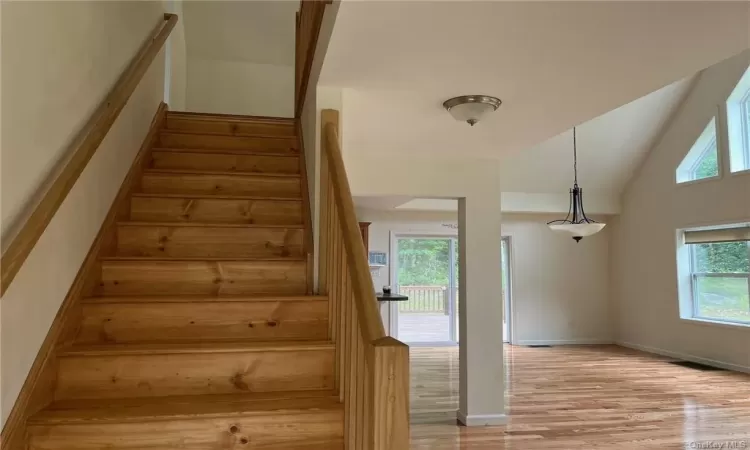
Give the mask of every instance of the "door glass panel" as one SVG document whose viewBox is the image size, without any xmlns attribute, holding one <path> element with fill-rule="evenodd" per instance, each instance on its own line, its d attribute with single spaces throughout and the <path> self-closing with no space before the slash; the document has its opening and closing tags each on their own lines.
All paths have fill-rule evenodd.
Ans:
<svg viewBox="0 0 750 450">
<path fill-rule="evenodd" d="M 452 308 L 450 301 L 450 273 L 451 239 L 441 238 L 430 239 L 426 238 L 399 238 L 398 243 L 398 261 L 397 280 L 399 293 L 409 297 L 408 301 L 398 303 L 398 339 L 408 343 L 436 343 L 453 341 L 451 324 Z"/>
</svg>

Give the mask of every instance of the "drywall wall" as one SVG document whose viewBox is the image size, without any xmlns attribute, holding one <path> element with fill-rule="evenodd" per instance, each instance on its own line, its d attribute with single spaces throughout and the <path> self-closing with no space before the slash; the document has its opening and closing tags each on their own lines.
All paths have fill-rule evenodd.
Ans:
<svg viewBox="0 0 750 450">
<path fill-rule="evenodd" d="M 6 228 L 40 185 L 48 171 L 59 163 L 65 146 L 84 123 L 151 32 L 163 18 L 163 2 L 2 2 L 2 9 L 2 198 L 3 238 L 7 240 Z M 1 420 L 4 424 L 51 324 L 147 132 L 151 121 L 163 97 L 164 79 L 164 52 L 158 56 L 110 131 L 0 301 L 1 308 L 0 339 Z"/>
<path fill-rule="evenodd" d="M 295 44 L 295 15 L 300 3 L 273 0 L 269 1 L 183 1 L 187 63 L 187 79 L 186 106 L 189 111 L 264 116 L 293 117 Z"/>
<path fill-rule="evenodd" d="M 348 135 L 345 127 L 343 136 L 344 160 L 353 196 L 408 196 L 458 199 L 459 234 L 462 244 L 459 257 L 460 277 L 459 307 L 463 313 L 460 318 L 459 375 L 460 380 L 458 420 L 468 425 L 504 424 L 503 355 L 497 350 L 503 346 L 502 328 L 496 325 L 502 321 L 502 305 L 496 301 L 495 294 L 501 290 L 501 279 L 497 275 L 501 266 L 501 206 L 499 167 L 497 162 L 485 160 L 442 159 L 353 155 L 347 151 Z M 373 169 L 380 167 L 388 167 L 387 176 L 381 171 Z M 343 100 L 345 111 L 347 106 L 345 90 Z"/>
<path fill-rule="evenodd" d="M 283 117 L 294 117 L 294 66 L 261 64 L 239 61 L 202 59 L 189 56 L 187 62 L 187 82 L 186 107 L 188 111 L 213 113 Z"/>
<path fill-rule="evenodd" d="M 613 341 L 609 287 L 609 228 L 576 244 L 570 237 L 550 232 L 545 223 L 554 218 L 546 215 L 502 214 L 502 236 L 510 236 L 512 303 L 511 317 L 512 343 L 519 345 L 542 344 L 575 344 L 608 343 Z M 456 229 L 457 214 L 448 212 L 387 212 L 368 210 L 358 210 L 358 219 L 371 222 L 369 233 L 369 250 L 386 252 L 389 264 L 372 277 L 375 287 L 395 284 L 391 272 L 391 263 L 394 259 L 391 253 L 391 234 L 459 235 Z M 389 328 L 389 314 L 385 310 L 383 316 L 385 327 Z M 501 301 L 498 290 L 497 301 Z"/>
<path fill-rule="evenodd" d="M 177 111 L 184 111 L 186 107 L 187 73 L 187 61 L 186 48 L 183 6 L 183 0 L 164 0 L 166 11 L 177 15 L 180 19 L 173 30 L 166 44 L 167 52 L 166 70 L 165 99 L 169 106 L 170 110 Z"/>
<path fill-rule="evenodd" d="M 750 174 L 729 174 L 725 141 L 718 139 L 724 174 L 718 179 L 680 185 L 675 184 L 675 170 L 711 118 L 720 111 L 727 97 L 750 63 L 750 50 L 707 69 L 700 74 L 692 90 L 624 193 L 618 226 L 614 228 L 612 247 L 616 278 L 615 292 L 618 342 L 649 351 L 722 364 L 733 368 L 750 370 L 750 327 L 707 324 L 681 319 L 678 303 L 676 252 L 677 248 L 676 232 L 680 228 L 750 221 Z M 725 125 L 720 114 L 720 129 Z"/>
</svg>

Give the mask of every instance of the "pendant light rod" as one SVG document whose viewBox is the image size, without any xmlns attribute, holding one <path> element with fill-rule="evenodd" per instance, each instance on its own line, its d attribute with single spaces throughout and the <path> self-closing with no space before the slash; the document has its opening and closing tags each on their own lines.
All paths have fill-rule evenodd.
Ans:
<svg viewBox="0 0 750 450">
<path fill-rule="evenodd" d="M 574 155 L 574 186 L 578 186 L 577 179 L 577 153 L 576 132 L 576 127 L 574 127 L 573 130 Z"/>
</svg>

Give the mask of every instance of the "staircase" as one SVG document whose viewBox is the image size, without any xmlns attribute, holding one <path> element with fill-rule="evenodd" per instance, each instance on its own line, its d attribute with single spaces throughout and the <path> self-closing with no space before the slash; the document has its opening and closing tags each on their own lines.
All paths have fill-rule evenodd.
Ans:
<svg viewBox="0 0 750 450">
<path fill-rule="evenodd" d="M 100 259 L 101 270 L 92 296 L 83 299 L 74 343 L 58 350 L 54 402 L 27 421 L 27 441 L 29 450 L 138 449 L 243 449 L 326 450 L 343 448 L 344 411 L 334 377 L 336 349 L 330 338 L 328 297 L 310 295 L 305 243 L 310 231 L 305 225 L 300 155 L 294 120 L 180 113 L 169 113 L 135 190 L 129 198 L 129 217 L 117 224 L 117 232 L 108 254 Z"/>
</svg>

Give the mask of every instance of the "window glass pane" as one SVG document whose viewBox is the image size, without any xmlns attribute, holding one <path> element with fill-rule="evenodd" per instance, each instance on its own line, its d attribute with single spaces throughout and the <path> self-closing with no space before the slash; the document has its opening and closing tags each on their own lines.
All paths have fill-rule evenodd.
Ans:
<svg viewBox="0 0 750 450">
<path fill-rule="evenodd" d="M 716 132 L 716 122 L 714 117 L 706 126 L 701 134 L 689 150 L 677 169 L 676 174 L 678 183 L 679 183 L 714 177 L 719 175 L 718 154 Z"/>
<path fill-rule="evenodd" d="M 699 159 L 692 173 L 691 179 L 696 180 L 716 176 L 719 174 L 718 165 L 718 157 L 716 141 L 713 140 L 703 155 Z"/>
<path fill-rule="evenodd" d="M 748 254 L 748 246 L 747 242 L 730 242 L 726 243 L 718 243 L 692 244 L 694 259 L 693 273 L 746 273 L 750 272 L 750 264 Z"/>
<path fill-rule="evenodd" d="M 696 316 L 709 319 L 750 322 L 750 306 L 748 288 L 748 277 L 705 277 L 697 276 L 695 286 Z"/>
<path fill-rule="evenodd" d="M 735 242 L 691 244 L 692 262 L 694 309 L 693 315 L 696 317 L 721 321 L 746 322 L 750 323 L 750 250 L 749 243 L 745 241 Z"/>
</svg>

